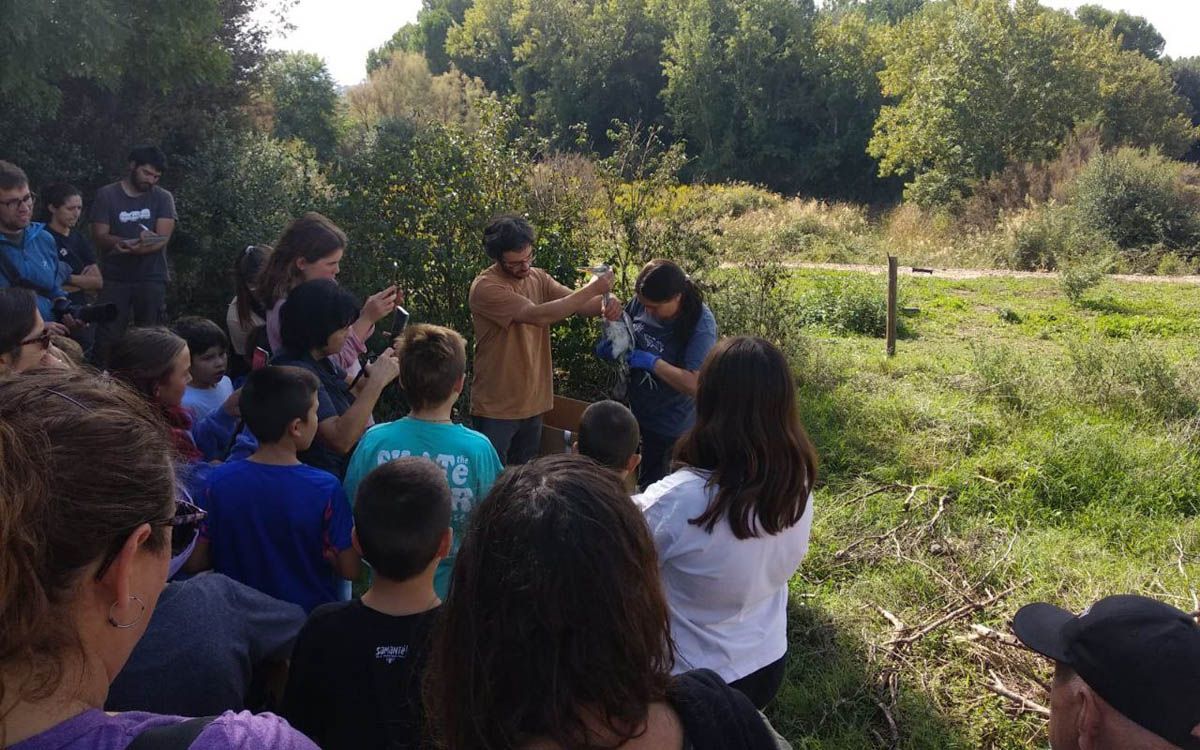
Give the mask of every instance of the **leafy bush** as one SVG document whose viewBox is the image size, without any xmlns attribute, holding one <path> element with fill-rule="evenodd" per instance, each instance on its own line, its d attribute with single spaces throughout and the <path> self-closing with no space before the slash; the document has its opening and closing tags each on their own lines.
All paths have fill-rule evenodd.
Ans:
<svg viewBox="0 0 1200 750">
<path fill-rule="evenodd" d="M 169 251 L 175 278 L 170 286 L 171 308 L 223 321 L 226 308 L 235 291 L 230 274 L 236 257 L 249 244 L 273 244 L 288 220 L 307 210 L 327 211 L 336 196 L 310 149 L 297 142 L 283 142 L 255 132 L 222 129 L 195 154 L 182 160 L 189 177 L 175 193 L 180 220 Z"/>
<path fill-rule="evenodd" d="M 1060 286 L 1070 302 L 1073 306 L 1079 306 L 1083 301 L 1084 295 L 1103 281 L 1109 261 L 1105 259 L 1085 258 L 1079 258 L 1073 260 L 1062 268 L 1059 280 Z"/>
<path fill-rule="evenodd" d="M 751 211 L 776 208 L 784 201 L 781 196 L 764 188 L 741 182 L 732 182 L 724 184 L 705 184 L 681 185 L 674 190 L 666 210 L 687 219 L 701 218 L 720 219 L 738 218 Z"/>
<path fill-rule="evenodd" d="M 1086 340 L 1072 343 L 1068 350 L 1071 367 L 1070 378 L 1078 396 L 1100 407 L 1130 414 L 1145 414 L 1160 418 L 1184 418 L 1197 412 L 1197 395 L 1188 378 L 1155 348 L 1138 340 L 1131 340 L 1112 345 Z"/>
<path fill-rule="evenodd" d="M 1043 399 L 1042 385 L 1037 378 L 1038 368 L 1034 367 L 1027 357 L 1023 357 L 1009 347 L 1003 346 L 989 347 L 976 343 L 972 347 L 974 374 L 979 384 L 978 395 L 992 399 L 1017 412 L 1026 413 L 1032 410 L 1037 403 Z"/>
<path fill-rule="evenodd" d="M 1128 147 L 1095 157 L 1078 177 L 1071 204 L 1082 222 L 1097 229 L 1123 249 L 1146 248 L 1160 243 L 1171 249 L 1190 248 L 1200 244 L 1200 173 L 1194 168 L 1166 158 L 1155 151 L 1141 151 Z"/>
<path fill-rule="evenodd" d="M 797 321 L 802 326 L 821 326 L 839 335 L 857 334 L 875 337 L 885 337 L 887 328 L 886 284 L 879 277 L 845 276 L 820 282 L 816 288 L 801 295 L 797 302 Z"/>
<path fill-rule="evenodd" d="M 1092 256 L 1109 257 L 1116 251 L 1113 243 L 1082 220 L 1071 207 L 1048 204 L 1011 220 L 1007 229 L 1009 238 L 1000 260 L 1009 267 L 1020 270 L 1053 270 L 1076 259 Z"/>
</svg>

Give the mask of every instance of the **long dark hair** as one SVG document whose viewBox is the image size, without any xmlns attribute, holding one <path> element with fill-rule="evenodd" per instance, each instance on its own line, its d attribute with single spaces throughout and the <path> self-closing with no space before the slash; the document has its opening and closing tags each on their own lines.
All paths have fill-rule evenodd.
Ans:
<svg viewBox="0 0 1200 750">
<path fill-rule="evenodd" d="M 290 222 L 279 238 L 259 274 L 257 289 L 258 297 L 266 309 L 270 309 L 279 300 L 285 298 L 291 290 L 302 282 L 302 275 L 296 263 L 300 257 L 311 263 L 331 255 L 340 249 L 344 249 L 348 242 L 346 234 L 330 220 L 320 213 L 309 212 Z"/>
<path fill-rule="evenodd" d="M 15 355 L 21 350 L 21 343 L 30 333 L 36 319 L 36 296 L 32 290 L 15 287 L 0 288 L 0 354 L 10 354 Z"/>
<path fill-rule="evenodd" d="M 686 466 L 711 471 L 709 484 L 718 490 L 705 512 L 689 522 L 711 532 L 719 520 L 726 518 L 737 539 L 775 534 L 796 524 L 802 516 L 817 476 L 817 453 L 797 415 L 794 381 L 785 356 L 776 346 L 761 338 L 738 337 L 721 340 L 708 354 L 699 374 L 695 424 L 677 443 L 674 456 L 676 466 Z"/>
<path fill-rule="evenodd" d="M 676 330 L 681 337 L 681 347 L 686 347 L 703 313 L 704 300 L 702 292 L 685 272 L 674 262 L 664 259 L 654 259 L 645 265 L 637 277 L 635 284 L 635 293 L 654 303 L 665 302 L 680 294 L 680 311 L 677 319 Z"/>
<path fill-rule="evenodd" d="M 435 639 L 426 689 L 426 708 L 434 730 L 451 750 L 516 747 L 534 737 L 544 737 L 569 748 L 614 747 L 643 733 L 649 705 L 664 698 L 674 657 L 669 635 L 669 621 L 653 541 L 643 518 L 613 472 L 583 456 L 558 454 L 506 471 L 474 513 L 455 566 L 443 625 Z M 600 736 L 585 722 L 584 713 L 601 724 Z"/>
<path fill-rule="evenodd" d="M 272 250 L 268 245 L 249 245 L 239 254 L 234 264 L 234 272 L 236 287 L 236 312 L 239 325 L 244 329 L 249 329 L 253 323 L 253 315 L 265 320 L 266 312 L 255 291 L 257 278 Z"/>
</svg>

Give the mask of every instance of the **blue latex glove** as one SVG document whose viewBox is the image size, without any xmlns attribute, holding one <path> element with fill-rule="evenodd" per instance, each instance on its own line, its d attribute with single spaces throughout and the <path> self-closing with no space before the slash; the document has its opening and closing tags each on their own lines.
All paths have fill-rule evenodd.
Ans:
<svg viewBox="0 0 1200 750">
<path fill-rule="evenodd" d="M 594 347 L 594 352 L 597 357 L 603 360 L 610 361 L 615 361 L 615 357 L 613 353 L 613 342 L 607 338 L 601 338 Z"/>
<path fill-rule="evenodd" d="M 628 356 L 628 362 L 631 369 L 638 369 L 653 372 L 655 366 L 657 362 L 661 357 L 659 355 L 643 350 L 634 350 Z"/>
</svg>

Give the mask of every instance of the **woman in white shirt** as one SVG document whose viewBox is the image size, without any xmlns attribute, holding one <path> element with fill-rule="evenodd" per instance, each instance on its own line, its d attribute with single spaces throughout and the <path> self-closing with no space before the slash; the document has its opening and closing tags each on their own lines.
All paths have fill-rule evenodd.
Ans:
<svg viewBox="0 0 1200 750">
<path fill-rule="evenodd" d="M 788 582 L 807 552 L 812 516 L 811 492 L 816 478 L 817 454 L 797 416 L 794 381 L 784 354 L 767 340 L 740 336 L 721 341 L 712 349 L 700 371 L 696 401 L 697 423 L 675 444 L 675 471 L 634 498 L 647 520 L 655 540 L 677 653 L 675 673 L 700 668 L 710 668 L 762 708 L 774 697 L 782 681 L 785 667 Z"/>
</svg>

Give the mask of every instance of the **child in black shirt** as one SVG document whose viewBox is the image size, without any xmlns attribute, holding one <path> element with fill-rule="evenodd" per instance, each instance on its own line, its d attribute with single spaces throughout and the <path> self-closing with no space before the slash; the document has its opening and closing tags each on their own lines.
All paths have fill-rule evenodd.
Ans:
<svg viewBox="0 0 1200 750">
<path fill-rule="evenodd" d="M 284 702 L 284 716 L 325 750 L 396 750 L 423 746 L 421 684 L 432 625 L 441 608 L 433 586 L 435 570 L 451 548 L 451 497 L 444 470 L 425 458 L 406 457 L 378 466 L 359 485 L 355 505 L 354 545 L 375 574 L 372 586 L 360 599 L 323 605 L 315 609 L 296 640 Z"/>
</svg>

